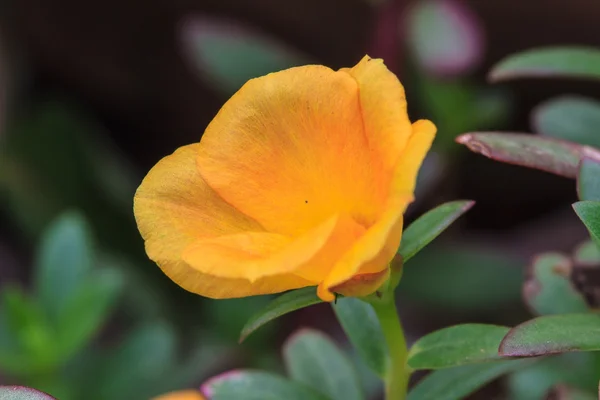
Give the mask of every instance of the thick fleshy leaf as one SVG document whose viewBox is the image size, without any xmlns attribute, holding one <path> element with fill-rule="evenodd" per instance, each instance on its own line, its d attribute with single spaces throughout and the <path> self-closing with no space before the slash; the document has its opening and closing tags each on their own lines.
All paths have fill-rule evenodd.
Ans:
<svg viewBox="0 0 600 400">
<path fill-rule="evenodd" d="M 580 265 L 589 266 L 596 266 L 600 265 L 600 247 L 596 246 L 594 242 L 590 240 L 583 243 L 578 246 L 573 255 L 574 262 Z"/>
<path fill-rule="evenodd" d="M 469 210 L 474 205 L 473 201 L 464 200 L 449 202 L 441 205 L 421 216 L 408 227 L 403 234 L 401 244 L 398 252 L 402 257 L 404 263 L 405 263 L 439 235 L 463 214 Z"/>
<path fill-rule="evenodd" d="M 306 329 L 298 332 L 288 339 L 283 348 L 283 357 L 289 377 L 293 380 L 304 384 L 323 394 L 332 400 L 359 400 L 364 399 L 362 391 L 358 384 L 358 376 L 350 360 L 332 341 L 319 331 Z"/>
<path fill-rule="evenodd" d="M 508 394 L 507 398 L 523 400 L 536 400 L 543 399 L 545 394 L 554 386 L 561 383 L 587 389 L 595 389 L 598 385 L 598 378 L 595 369 L 597 354 L 589 352 L 583 353 L 579 353 L 567 353 L 555 356 L 538 359 L 533 363 L 509 375 L 506 381 L 507 382 Z"/>
<path fill-rule="evenodd" d="M 89 276 L 87 281 L 82 283 L 74 293 L 70 301 L 57 316 L 57 328 L 58 334 L 56 347 L 63 357 L 69 357 L 83 347 L 102 326 L 108 317 L 124 284 L 124 279 L 119 270 L 111 270 L 105 269 Z"/>
<path fill-rule="evenodd" d="M 38 256 L 35 277 L 35 285 L 40 303 L 49 317 L 55 320 L 62 311 L 67 307 L 93 267 L 94 258 L 92 238 L 90 234 L 90 229 L 82 216 L 75 212 L 67 212 L 54 221 L 44 234 Z"/>
<path fill-rule="evenodd" d="M 528 360 L 511 360 L 509 361 L 499 361 L 491 363 L 478 365 L 467 365 L 435 371 L 430 374 L 418 382 L 416 386 L 411 390 L 408 396 L 408 400 L 459 400 L 464 398 L 492 381 L 505 374 L 519 369 L 526 365 Z"/>
<path fill-rule="evenodd" d="M 581 201 L 573 204 L 574 210 L 587 228 L 593 241 L 600 247 L 600 201 Z"/>
<path fill-rule="evenodd" d="M 305 385 L 291 381 L 277 375 L 264 372 L 259 372 L 238 370 L 234 370 L 214 377 L 202 385 L 201 390 L 205 397 L 210 400 L 278 400 L 282 399 L 289 400 L 328 400 L 327 397 Z"/>
<path fill-rule="evenodd" d="M 0 293 L 1 307 L 8 329 L 17 340 L 17 347 L 7 355 L 14 355 L 18 354 L 19 358 L 3 360 L 2 364 L 7 364 L 19 373 L 26 374 L 39 373 L 55 366 L 59 362 L 54 344 L 53 330 L 49 323 L 40 305 L 31 298 L 26 296 L 23 291 L 15 287 L 5 286 Z"/>
<path fill-rule="evenodd" d="M 600 150 L 563 141 L 557 139 L 518 133 L 480 132 L 470 133 L 459 136 L 456 141 L 467 146 L 472 151 L 483 155 L 494 160 L 541 170 L 574 179 L 578 174 L 580 160 L 584 157 L 588 157 L 600 160 Z"/>
<path fill-rule="evenodd" d="M 285 314 L 322 302 L 322 300 L 317 296 L 315 287 L 308 287 L 301 289 L 290 291 L 279 296 L 270 303 L 263 309 L 248 320 L 242 329 L 240 335 L 240 343 L 249 335 L 265 324 Z"/>
<path fill-rule="evenodd" d="M 359 355 L 369 367 L 381 377 L 385 375 L 387 362 L 388 358 L 386 341 L 377 317 L 371 305 L 363 301 L 356 298 L 348 297 L 350 298 L 340 298 L 333 304 L 333 308 L 338 320 L 347 336 Z"/>
<path fill-rule="evenodd" d="M 511 357 L 528 357 L 576 351 L 593 351 L 600 350 L 600 315 L 592 313 L 585 314 L 565 314 L 539 317 L 521 324 L 511 329 L 502 342 L 499 351 L 502 356 Z"/>
<path fill-rule="evenodd" d="M 489 79 L 494 82 L 502 81 L 519 78 L 536 78 L 561 77 L 595 79 L 600 79 L 600 51 L 594 48 L 571 46 L 573 47 L 556 47 L 538 48 L 511 55 L 498 63 L 489 74 Z"/>
<path fill-rule="evenodd" d="M 224 94 L 230 94 L 237 90 L 248 80 L 263 75 L 295 66 L 309 64 L 309 58 L 273 38 L 266 35 L 248 26 L 244 26 L 237 22 L 233 24 L 228 20 L 209 18 L 195 18 L 187 21 L 182 27 L 181 35 L 187 57 L 198 69 L 204 81 L 213 85 Z"/>
<path fill-rule="evenodd" d="M 427 335 L 418 340 L 410 349 L 407 364 L 414 369 L 438 369 L 459 366 L 468 364 L 488 362 L 500 359 L 498 348 L 503 338 L 508 333 L 509 328 L 495 325 L 477 324 L 464 324 L 442 329 Z"/>
<path fill-rule="evenodd" d="M 483 55 L 484 39 L 484 33 L 480 22 L 468 6 L 461 2 L 453 0 L 434 0 L 417 2 L 409 9 L 406 22 L 407 30 L 407 39 L 414 55 L 420 64 L 429 72 L 436 75 L 453 76 L 467 73 L 477 65 Z"/>
<path fill-rule="evenodd" d="M 105 361 L 101 366 L 101 370 L 96 377 L 96 381 L 103 383 L 97 387 L 97 398 L 101 399 L 122 400 L 128 400 L 134 398 L 149 398 L 158 394 L 155 390 L 156 383 L 168 376 L 175 367 L 176 347 L 176 335 L 170 326 L 162 323 L 152 323 L 138 328 L 130 333 L 114 352 L 110 353 Z"/>
<path fill-rule="evenodd" d="M 0 386 L 0 399 L 5 400 L 55 400 L 55 398 L 47 394 L 31 388 L 19 386 Z"/>
<path fill-rule="evenodd" d="M 582 313 L 588 311 L 588 307 L 584 297 L 576 289 L 570 280 L 572 267 L 571 260 L 567 257 L 559 253 L 546 253 L 537 256 L 530 267 L 529 276 L 525 282 L 523 291 L 525 300 L 530 309 L 539 315 L 574 313 Z"/>
<path fill-rule="evenodd" d="M 580 200 L 589 200 L 600 201 L 600 158 L 599 160 L 588 158 L 583 158 L 581 162 L 579 173 L 577 179 L 577 188 Z"/>
<path fill-rule="evenodd" d="M 600 102 L 593 99 L 577 96 L 565 96 L 552 99 L 545 102 L 536 107 L 532 113 L 532 124 L 535 131 L 544 135 L 566 140 L 580 144 L 600 148 L 600 135 L 598 135 L 596 127 L 600 125 Z"/>
</svg>

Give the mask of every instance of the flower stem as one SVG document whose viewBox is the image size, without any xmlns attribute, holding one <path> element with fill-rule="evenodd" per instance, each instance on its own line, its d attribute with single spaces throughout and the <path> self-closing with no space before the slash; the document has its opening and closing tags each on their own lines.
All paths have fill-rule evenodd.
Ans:
<svg viewBox="0 0 600 400">
<path fill-rule="evenodd" d="M 383 331 L 389 351 L 390 361 L 385 379 L 385 400 L 402 400 L 406 399 L 410 369 L 409 371 L 406 364 L 407 358 L 407 347 L 401 323 L 396 308 L 395 302 L 392 295 L 392 298 L 387 301 L 380 303 L 371 303 L 375 311 Z"/>
</svg>

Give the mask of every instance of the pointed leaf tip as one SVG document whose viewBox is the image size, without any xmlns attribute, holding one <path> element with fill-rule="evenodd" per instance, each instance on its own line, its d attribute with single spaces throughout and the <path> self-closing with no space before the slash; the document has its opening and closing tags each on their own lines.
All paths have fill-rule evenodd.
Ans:
<svg viewBox="0 0 600 400">
<path fill-rule="evenodd" d="M 472 208 L 475 202 L 471 200 L 459 200 L 443 204 L 429 211 L 410 224 L 403 234 L 401 244 L 398 253 L 402 256 L 404 264 L 438 236 L 462 215 Z"/>
<path fill-rule="evenodd" d="M 488 158 L 498 161 L 540 170 L 569 178 L 576 178 L 579 168 L 580 160 L 585 157 L 600 161 L 600 151 L 591 147 L 581 145 L 553 138 L 522 133 L 502 132 L 474 132 L 461 135 L 455 139 L 457 143 L 465 145 L 472 151 L 483 155 Z"/>
<path fill-rule="evenodd" d="M 431 333 L 421 338 L 412 346 L 408 356 L 408 365 L 414 369 L 438 369 L 499 360 L 498 348 L 503 338 L 509 331 L 509 327 L 483 324 L 463 324 L 442 329 Z"/>
<path fill-rule="evenodd" d="M 600 79 L 600 51 L 596 48 L 580 46 L 566 46 L 562 47 L 553 47 L 535 48 L 508 56 L 495 65 L 488 75 L 488 80 L 493 83 L 522 78 L 544 78 L 559 77 L 593 79 Z"/>
<path fill-rule="evenodd" d="M 305 288 L 290 291 L 279 296 L 248 320 L 242 329 L 240 334 L 239 343 L 243 342 L 249 335 L 267 323 L 279 317 L 291 312 L 313 305 L 323 302 L 317 295 L 315 287 L 307 287 Z"/>
<path fill-rule="evenodd" d="M 511 329 L 501 342 L 499 349 L 499 355 L 506 357 L 532 357 L 576 351 L 595 351 L 600 350 L 600 315 L 593 313 L 584 313 L 582 314 L 564 314 L 539 317 L 521 324 Z"/>
</svg>

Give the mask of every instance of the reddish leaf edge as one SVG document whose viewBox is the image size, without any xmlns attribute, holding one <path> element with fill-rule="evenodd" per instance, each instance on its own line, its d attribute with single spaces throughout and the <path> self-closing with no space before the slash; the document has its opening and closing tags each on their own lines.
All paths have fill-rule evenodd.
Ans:
<svg viewBox="0 0 600 400">
<path fill-rule="evenodd" d="M 572 179 L 576 179 L 579 169 L 579 164 L 583 158 L 588 158 L 600 163 L 600 150 L 585 145 L 581 145 L 568 141 L 546 136 L 532 134 L 524 132 L 512 132 L 490 131 L 488 132 L 471 132 L 462 134 L 455 138 L 455 142 L 459 144 L 464 145 L 471 151 L 484 156 L 495 161 L 502 162 L 507 164 L 520 166 L 538 170 Z M 478 139 L 479 137 L 500 135 L 508 137 L 520 137 L 526 135 L 541 141 L 551 142 L 559 144 L 565 147 L 565 150 L 571 151 L 572 155 L 579 158 L 579 163 L 569 170 L 562 173 L 546 168 L 536 167 L 503 159 L 494 155 L 494 150 L 489 146 Z"/>
</svg>

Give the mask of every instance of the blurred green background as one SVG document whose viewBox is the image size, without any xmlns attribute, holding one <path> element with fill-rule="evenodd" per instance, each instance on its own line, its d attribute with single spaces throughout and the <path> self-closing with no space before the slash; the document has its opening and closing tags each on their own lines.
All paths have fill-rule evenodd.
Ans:
<svg viewBox="0 0 600 400">
<path fill-rule="evenodd" d="M 344 337 L 328 306 L 319 305 L 278 320 L 238 346 L 238 333 L 247 318 L 269 300 L 268 296 L 240 300 L 212 301 L 185 292 L 165 277 L 146 256 L 131 210 L 134 191 L 151 166 L 180 146 L 199 140 L 204 128 L 225 101 L 248 79 L 295 65 L 318 63 L 337 68 L 354 65 L 364 54 L 382 58 L 406 86 L 411 118 L 427 117 L 440 128 L 436 142 L 420 173 L 416 202 L 408 209 L 408 222 L 435 205 L 459 198 L 476 199 L 477 205 L 448 232 L 414 259 L 406 269 L 398 298 L 409 340 L 441 327 L 465 321 L 513 325 L 531 316 L 521 300 L 524 271 L 532 256 L 548 249 L 570 253 L 588 234 L 569 207 L 576 199 L 574 182 L 540 172 L 495 163 L 468 152 L 453 142 L 458 134 L 475 130 L 532 131 L 528 115 L 534 105 L 558 93 L 575 92 L 593 96 L 599 87 L 578 82 L 548 81 L 490 85 L 484 78 L 490 66 L 508 54 L 534 46 L 562 43 L 600 45 L 600 29 L 592 16 L 600 14 L 600 5 L 595 1 L 573 0 L 567 11 L 559 2 L 506 0 L 467 1 L 449 0 L 390 0 L 216 1 L 77 1 L 6 0 L 1 2 L 0 42 L 0 384 L 24 384 L 46 391 L 61 399 L 144 399 L 174 389 L 197 386 L 207 377 L 235 367 L 281 368 L 280 344 L 300 326 L 318 327 L 345 344 Z M 472 398 L 487 399 L 509 393 L 516 398 L 533 398 L 541 384 L 534 371 L 482 390 Z M 380 385 L 364 369 L 364 383 L 376 399 Z"/>
</svg>

